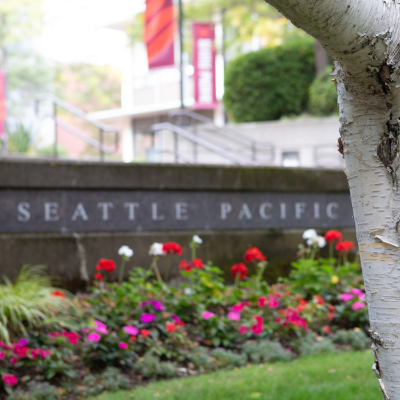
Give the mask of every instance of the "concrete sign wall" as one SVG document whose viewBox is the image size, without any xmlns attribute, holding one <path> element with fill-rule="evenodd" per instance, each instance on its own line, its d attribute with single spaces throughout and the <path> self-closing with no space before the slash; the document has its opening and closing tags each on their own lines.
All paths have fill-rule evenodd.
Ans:
<svg viewBox="0 0 400 400">
<path fill-rule="evenodd" d="M 127 245 L 135 251 L 126 271 L 135 266 L 148 267 L 151 261 L 147 251 L 153 242 L 177 241 L 183 248 L 182 259 L 191 258 L 190 242 L 193 234 L 199 234 L 204 241 L 196 254 L 205 261 L 211 260 L 225 270 L 229 279 L 229 268 L 234 264 L 242 261 L 245 250 L 256 245 L 266 254 L 269 262 L 265 277 L 271 282 L 288 272 L 292 260 L 296 259 L 297 245 L 304 242 L 302 236 L 303 229 L 316 228 L 322 235 L 327 229 L 340 228 L 348 240 L 355 240 L 354 229 L 347 179 L 342 171 L 289 168 L 201 166 L 75 162 L 28 160 L 0 160 L 0 275 L 15 276 L 24 264 L 47 264 L 49 274 L 61 278 L 64 286 L 72 290 L 84 289 L 94 273 L 99 257 L 119 260 L 117 252 L 120 246 Z M 178 276 L 180 256 L 173 258 L 171 277 Z M 159 264 L 161 271 L 167 266 L 167 260 L 160 257 Z"/>
<path fill-rule="evenodd" d="M 193 230 L 255 229 L 272 228 L 328 228 L 332 226 L 341 227 L 353 227 L 352 211 L 349 194 L 267 193 L 214 192 L 154 191 L 95 191 L 71 190 L 0 190 L 0 232 L 63 232 L 120 231 Z"/>
</svg>

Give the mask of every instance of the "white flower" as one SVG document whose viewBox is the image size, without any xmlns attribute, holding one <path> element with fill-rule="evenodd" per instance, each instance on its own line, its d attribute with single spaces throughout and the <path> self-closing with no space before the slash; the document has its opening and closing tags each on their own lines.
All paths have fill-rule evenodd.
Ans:
<svg viewBox="0 0 400 400">
<path fill-rule="evenodd" d="M 163 251 L 163 243 L 158 243 L 156 242 L 152 244 L 149 251 L 149 255 L 155 256 L 166 255 L 166 252 Z"/>
<path fill-rule="evenodd" d="M 202 244 L 203 242 L 201 238 L 197 235 L 194 235 L 192 239 L 192 241 L 198 244 Z"/>
<path fill-rule="evenodd" d="M 315 239 L 318 235 L 315 229 L 309 229 L 304 232 L 302 237 L 306 240 L 309 239 Z"/>
<path fill-rule="evenodd" d="M 194 294 L 194 291 L 192 289 L 188 288 L 184 288 L 184 292 L 186 295 L 190 295 Z"/>
<path fill-rule="evenodd" d="M 132 256 L 134 253 L 132 249 L 125 245 L 118 250 L 118 254 L 122 256 L 122 255 L 128 258 L 132 257 Z"/>
<path fill-rule="evenodd" d="M 311 246 L 314 245 L 318 245 L 319 248 L 321 248 L 325 247 L 326 243 L 326 242 L 325 238 L 321 236 L 317 236 L 317 237 L 310 239 L 307 240 L 307 245 Z"/>
</svg>

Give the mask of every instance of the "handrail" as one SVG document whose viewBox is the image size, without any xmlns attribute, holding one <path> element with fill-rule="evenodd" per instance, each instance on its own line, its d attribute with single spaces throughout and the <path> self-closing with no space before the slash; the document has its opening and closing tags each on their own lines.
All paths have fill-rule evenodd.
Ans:
<svg viewBox="0 0 400 400">
<path fill-rule="evenodd" d="M 184 129 L 173 124 L 168 122 L 161 123 L 155 124 L 150 128 L 153 133 L 160 130 L 166 129 L 171 131 L 177 135 L 181 136 L 194 143 L 200 146 L 205 148 L 210 151 L 236 164 L 241 165 L 247 165 L 242 160 L 234 156 L 222 149 L 210 143 L 205 140 L 200 138 Z"/>
<path fill-rule="evenodd" d="M 173 155 L 181 159 L 187 163 L 192 164 L 194 164 L 194 161 L 189 158 L 181 153 L 174 150 L 172 149 L 162 148 L 160 149 L 156 149 L 154 150 L 158 153 L 168 153 Z"/>
<path fill-rule="evenodd" d="M 185 115 L 189 117 L 205 124 L 210 125 L 217 129 L 218 129 L 242 139 L 245 141 L 253 143 L 259 145 L 268 145 L 274 147 L 273 143 L 261 141 L 254 139 L 249 136 L 242 133 L 236 130 L 226 126 L 223 127 L 216 125 L 214 121 L 210 118 L 204 116 L 193 111 L 186 109 L 179 109 L 168 112 L 168 116 L 170 120 L 174 117 L 177 116 Z"/>
<path fill-rule="evenodd" d="M 38 116 L 39 112 L 39 102 L 45 100 L 51 101 L 54 106 L 53 109 L 53 115 L 49 117 L 53 119 L 55 126 L 54 157 L 58 157 L 57 150 L 57 126 L 59 126 L 66 130 L 70 133 L 78 137 L 90 145 L 100 150 L 100 158 L 102 162 L 104 153 L 113 153 L 118 149 L 119 139 L 119 130 L 117 126 L 113 125 L 107 125 L 99 121 L 93 120 L 88 117 L 86 113 L 71 105 L 51 93 L 44 93 L 36 96 L 35 101 L 35 111 Z M 59 106 L 72 114 L 82 119 L 86 122 L 98 128 L 99 130 L 99 140 L 94 139 L 56 117 L 56 106 Z M 104 132 L 115 132 L 115 143 L 113 147 L 108 147 L 103 144 L 103 136 Z"/>
</svg>

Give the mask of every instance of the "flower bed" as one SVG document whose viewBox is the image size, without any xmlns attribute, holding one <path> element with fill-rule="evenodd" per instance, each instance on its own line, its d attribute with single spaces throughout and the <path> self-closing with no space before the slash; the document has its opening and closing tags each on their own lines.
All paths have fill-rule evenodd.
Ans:
<svg viewBox="0 0 400 400">
<path fill-rule="evenodd" d="M 244 261 L 231 267 L 234 285 L 226 285 L 219 268 L 196 258 L 196 249 L 203 243 L 196 234 L 189 246 L 192 251 L 191 260 L 178 261 L 173 257 L 182 254 L 182 246 L 173 242 L 152 244 L 149 254 L 152 259 L 148 270 L 137 268 L 130 271 L 128 281 L 122 282 L 123 273 L 134 252 L 125 245 L 119 251 L 122 260 L 119 272 L 114 261 L 101 259 L 96 267 L 95 282 L 89 295 L 75 297 L 61 290 L 47 287 L 47 297 L 55 301 L 51 312 L 36 319 L 21 318 L 18 325 L 0 319 L 0 370 L 3 388 L 0 397 L 8 395 L 10 399 L 74 399 L 97 394 L 104 390 L 115 390 L 132 386 L 146 379 L 191 375 L 223 368 L 240 367 L 248 363 L 258 363 L 282 360 L 288 361 L 301 355 L 335 351 L 348 348 L 363 349 L 370 344 L 366 332 L 368 322 L 360 265 L 346 259 L 354 244 L 343 241 L 340 232 L 328 231 L 323 238 L 313 230 L 307 230 L 303 236 L 307 245 L 299 245 L 299 257 L 289 277 L 270 286 L 263 278 L 263 271 L 269 267 L 265 256 L 258 248 L 249 248 L 244 255 Z M 179 268 L 183 277 L 180 287 L 171 287 L 166 282 L 171 268 Z M 156 261 L 165 256 L 170 260 L 164 278 L 160 273 Z M 319 258 L 319 251 L 327 242 L 330 248 L 330 259 Z M 118 271 L 119 280 L 113 282 Z"/>
</svg>

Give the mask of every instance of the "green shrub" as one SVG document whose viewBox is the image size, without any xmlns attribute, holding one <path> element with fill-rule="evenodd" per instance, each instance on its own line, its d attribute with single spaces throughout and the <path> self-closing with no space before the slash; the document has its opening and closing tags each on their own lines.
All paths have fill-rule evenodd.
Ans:
<svg viewBox="0 0 400 400">
<path fill-rule="evenodd" d="M 210 356 L 207 348 L 203 347 L 199 347 L 194 348 L 188 353 L 187 357 L 195 366 L 197 369 L 207 371 L 211 371 L 215 370 L 216 366 L 216 359 Z"/>
<path fill-rule="evenodd" d="M 298 115 L 307 110 L 308 102 L 308 89 L 315 76 L 314 53 L 313 40 L 307 39 L 290 41 L 278 47 L 264 49 L 244 55 L 230 62 L 226 70 L 224 102 L 226 109 L 235 122 L 245 122 L 274 120 L 279 119 L 283 116 Z"/>
<path fill-rule="evenodd" d="M 19 388 L 14 391 L 9 395 L 8 400 L 53 400 L 59 398 L 60 390 L 54 386 L 46 382 L 40 382 L 30 381 L 27 386 L 28 392 Z"/>
<path fill-rule="evenodd" d="M 301 343 L 299 349 L 301 356 L 305 356 L 321 354 L 326 353 L 335 353 L 335 348 L 331 340 L 327 338 L 323 338 L 316 341 L 316 337 L 314 333 L 311 333 L 301 339 Z"/>
<path fill-rule="evenodd" d="M 124 375 L 122 375 L 119 369 L 113 367 L 109 367 L 104 371 L 103 375 L 104 383 L 104 388 L 109 391 L 115 392 L 122 389 L 128 389 L 129 387 L 129 383 L 127 379 Z"/>
<path fill-rule="evenodd" d="M 217 361 L 218 368 L 229 368 L 227 369 L 240 368 L 246 364 L 246 355 L 239 355 L 231 351 L 219 348 L 212 351 L 211 354 Z"/>
<path fill-rule="evenodd" d="M 271 362 L 280 361 L 287 361 L 291 360 L 292 355 L 290 351 L 285 350 L 279 343 L 266 340 L 263 340 L 259 342 L 248 342 L 243 345 L 242 350 L 247 356 L 249 360 L 253 363 Z"/>
<path fill-rule="evenodd" d="M 47 276 L 40 275 L 44 267 L 37 266 L 29 268 L 23 267 L 14 284 L 8 278 L 4 277 L 4 284 L 0 286 L 0 339 L 8 343 L 10 338 L 10 332 L 17 334 L 27 334 L 26 328 L 38 328 L 44 325 L 53 325 L 60 321 L 56 316 L 62 311 L 68 309 L 70 303 L 64 298 L 50 295 L 55 290 L 51 285 L 51 279 Z"/>
<path fill-rule="evenodd" d="M 332 337 L 332 341 L 335 343 L 345 345 L 351 345 L 353 349 L 358 350 L 362 350 L 367 348 L 370 344 L 370 340 L 363 330 L 360 329 L 356 330 L 338 330 Z"/>
<path fill-rule="evenodd" d="M 317 76 L 314 80 L 309 89 L 309 109 L 312 114 L 320 116 L 338 115 L 338 101 L 336 89 L 334 82 L 332 82 L 332 78 L 330 75 L 331 71 L 331 67 L 328 67 L 325 71 Z"/>
<path fill-rule="evenodd" d="M 165 377 L 174 377 L 176 374 L 176 367 L 174 363 L 168 362 L 160 362 L 159 358 L 147 352 L 144 357 L 138 360 L 135 364 L 134 369 L 140 374 L 147 378 L 158 377 L 156 376 Z"/>
</svg>

